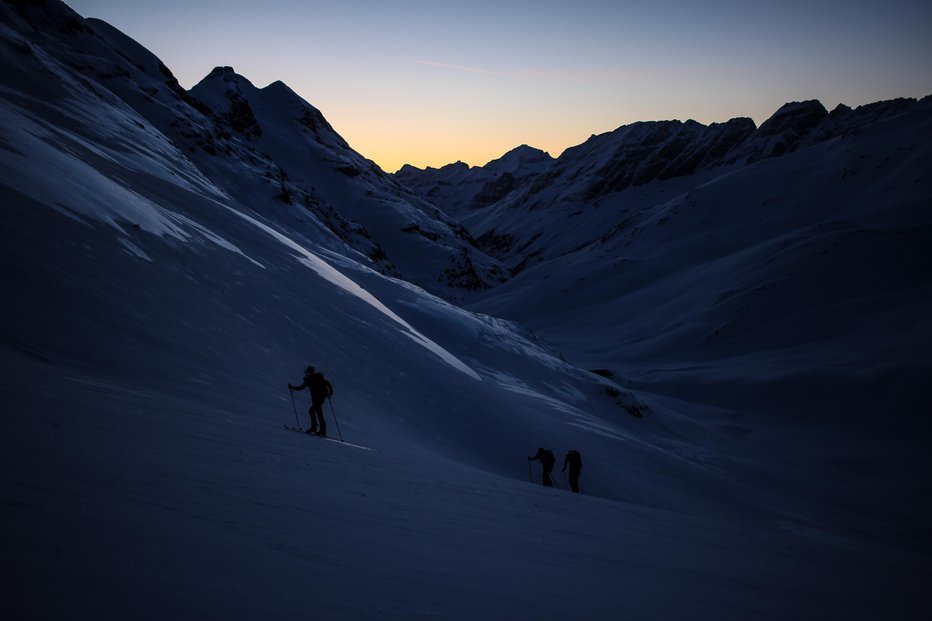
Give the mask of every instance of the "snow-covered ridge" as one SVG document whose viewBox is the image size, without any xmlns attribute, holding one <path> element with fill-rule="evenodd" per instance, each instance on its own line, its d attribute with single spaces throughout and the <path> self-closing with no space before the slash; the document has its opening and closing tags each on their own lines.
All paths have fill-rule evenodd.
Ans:
<svg viewBox="0 0 932 621">
<path fill-rule="evenodd" d="M 462 162 L 453 163 L 439 169 L 429 168 L 422 170 L 406 164 L 393 177 L 416 192 L 423 198 L 451 215 L 458 216 L 470 209 L 495 203 L 531 178 L 548 170 L 554 161 L 548 153 L 523 144 L 483 167 L 470 167 Z"/>
<path fill-rule="evenodd" d="M 386 274 L 402 276 L 437 293 L 452 297 L 493 286 L 505 278 L 497 262 L 479 251 L 458 225 L 400 187 L 371 162 L 353 150 L 317 110 L 279 81 L 260 89 L 229 67 L 217 67 L 188 93 L 180 87 L 169 69 L 147 50 L 104 22 L 81 18 L 57 2 L 4 7 L 7 23 L 34 33 L 43 46 L 35 51 L 70 68 L 134 111 L 171 141 L 214 186 L 249 203 L 254 212 L 285 222 L 311 240 L 335 251 L 367 259 L 372 267 Z"/>
<path fill-rule="evenodd" d="M 598 201 L 630 187 L 690 175 L 719 167 L 741 165 L 783 155 L 833 138 L 851 134 L 871 125 L 926 105 L 928 100 L 897 99 L 861 106 L 855 109 L 840 105 L 830 113 L 817 101 L 792 102 L 783 106 L 758 128 L 750 118 L 737 118 L 707 126 L 695 121 L 648 121 L 626 125 L 606 134 L 594 135 L 584 143 L 568 149 L 558 158 L 540 157 L 541 151 L 523 145 L 485 166 L 471 168 L 461 163 L 423 170 L 407 165 L 396 173 L 395 177 L 427 200 L 458 217 L 465 217 L 471 211 L 498 202 L 533 204 L 536 195 L 559 192 L 563 198 Z"/>
</svg>

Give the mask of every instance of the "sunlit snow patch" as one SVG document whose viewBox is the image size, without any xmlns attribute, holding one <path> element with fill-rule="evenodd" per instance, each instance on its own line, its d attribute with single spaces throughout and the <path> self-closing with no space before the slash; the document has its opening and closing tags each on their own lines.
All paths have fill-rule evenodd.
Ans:
<svg viewBox="0 0 932 621">
<path fill-rule="evenodd" d="M 296 257 L 300 262 L 316 272 L 321 277 L 370 305 L 403 327 L 403 334 L 441 358 L 446 363 L 478 381 L 482 381 L 480 376 L 471 368 L 445 349 L 422 334 L 381 302 L 372 294 L 337 270 L 316 255 L 282 234 L 247 215 L 228 207 L 229 210 L 273 237 L 286 246 L 298 253 Z"/>
<path fill-rule="evenodd" d="M 131 241 L 124 237 L 119 237 L 118 240 L 124 247 L 128 253 L 141 259 L 151 262 L 152 260 L 144 251 Z"/>
</svg>

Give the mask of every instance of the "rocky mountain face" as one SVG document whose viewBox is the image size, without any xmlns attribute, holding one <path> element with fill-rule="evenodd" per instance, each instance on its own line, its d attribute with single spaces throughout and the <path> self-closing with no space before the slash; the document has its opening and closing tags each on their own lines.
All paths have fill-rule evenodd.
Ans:
<svg viewBox="0 0 932 621">
<path fill-rule="evenodd" d="M 157 56 L 101 20 L 84 19 L 59 2 L 13 2 L 2 7 L 4 23 L 23 32 L 18 49 L 6 52 L 22 59 L 22 66 L 63 67 L 69 78 L 63 88 L 82 89 L 107 104 L 127 107 L 142 117 L 184 155 L 210 181 L 235 200 L 279 226 L 298 231 L 314 244 L 365 262 L 381 273 L 402 277 L 440 295 L 453 298 L 468 291 L 485 289 L 502 281 L 506 275 L 495 260 L 480 252 L 461 226 L 414 195 L 349 146 L 318 111 L 279 81 L 259 89 L 229 67 L 218 67 L 187 93 Z M 17 79 L 24 92 L 37 88 L 24 73 Z"/>
<path fill-rule="evenodd" d="M 448 214 L 462 214 L 471 208 L 489 205 L 499 201 L 533 177 L 549 168 L 554 160 L 547 152 L 523 145 L 482 167 L 471 167 L 461 161 L 437 169 L 429 167 L 422 170 L 407 164 L 394 174 L 395 178 L 431 203 L 442 207 Z"/>
</svg>

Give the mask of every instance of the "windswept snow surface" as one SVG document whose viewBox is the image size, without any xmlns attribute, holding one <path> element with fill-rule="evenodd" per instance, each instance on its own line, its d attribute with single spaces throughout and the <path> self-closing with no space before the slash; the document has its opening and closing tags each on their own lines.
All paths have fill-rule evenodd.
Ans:
<svg viewBox="0 0 932 621">
<path fill-rule="evenodd" d="M 0 69 L 5 81 L 0 92 L 0 392 L 0 499 L 3 505 L 3 618 L 607 619 L 914 618 L 928 611 L 929 555 L 882 532 L 883 521 L 838 512 L 818 495 L 826 486 L 786 453 L 711 423 L 718 410 L 636 393 L 572 365 L 521 325 L 464 309 L 376 271 L 345 246 L 292 230 L 270 213 L 219 187 L 165 134 L 92 75 L 118 71 L 109 65 L 63 64 L 42 51 L 45 34 L 87 37 L 130 56 L 135 46 L 53 2 L 37 7 L 0 6 Z M 283 429 L 283 425 L 307 422 L 307 396 L 287 391 L 309 363 L 326 373 L 336 392 L 326 409 L 330 435 L 374 449 L 364 452 Z M 540 486 L 540 466 L 525 459 L 540 445 L 553 449 L 560 463 L 567 449 L 580 449 L 584 463 L 581 494 Z M 41 12 L 45 30 L 28 33 L 16 11 Z M 648 413 L 635 419 L 625 407 Z"/>
</svg>

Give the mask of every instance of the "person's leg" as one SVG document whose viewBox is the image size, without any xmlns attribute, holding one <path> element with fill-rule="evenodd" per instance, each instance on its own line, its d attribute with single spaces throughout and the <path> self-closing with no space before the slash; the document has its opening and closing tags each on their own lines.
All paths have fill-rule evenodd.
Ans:
<svg viewBox="0 0 932 621">
<path fill-rule="evenodd" d="M 317 423 L 314 410 L 314 405 L 312 404 L 309 408 L 308 412 L 310 419 L 310 427 L 307 431 L 307 433 L 317 433 Z"/>
<path fill-rule="evenodd" d="M 323 402 L 319 402 L 314 404 L 313 408 L 315 413 L 316 413 L 317 419 L 315 422 L 315 426 L 318 427 L 318 432 L 321 436 L 326 434 L 326 423 L 324 418 L 323 409 Z"/>
</svg>

